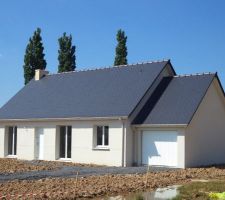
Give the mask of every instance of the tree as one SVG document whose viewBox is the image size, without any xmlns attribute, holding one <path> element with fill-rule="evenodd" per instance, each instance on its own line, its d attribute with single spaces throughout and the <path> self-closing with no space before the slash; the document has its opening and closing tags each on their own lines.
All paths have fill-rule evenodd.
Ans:
<svg viewBox="0 0 225 200">
<path fill-rule="evenodd" d="M 29 39 L 29 42 L 26 48 L 26 50 L 24 58 L 24 72 L 25 84 L 26 84 L 34 77 L 36 68 L 37 69 L 45 69 L 46 67 L 46 62 L 44 58 L 45 54 L 43 53 L 44 49 L 42 42 L 41 34 L 41 30 L 42 29 L 38 28 L 37 29 L 34 33 L 33 37 Z"/>
<path fill-rule="evenodd" d="M 66 33 L 63 33 L 63 36 L 58 39 L 59 44 L 58 57 L 59 64 L 58 67 L 58 72 L 61 72 L 74 71 L 76 67 L 76 64 L 75 59 L 76 61 L 75 51 L 76 47 L 73 45 L 72 44 L 72 37 L 71 35 L 67 36 Z"/>
<path fill-rule="evenodd" d="M 127 49 L 126 44 L 127 40 L 127 36 L 125 36 L 125 32 L 120 29 L 119 29 L 117 33 L 117 41 L 118 43 L 116 47 L 116 53 L 114 63 L 115 66 L 120 65 L 126 65 L 127 63 Z"/>
<path fill-rule="evenodd" d="M 23 66 L 24 70 L 24 74 L 25 84 L 26 84 L 34 77 L 36 68 L 37 69 L 45 69 L 47 64 L 45 59 L 44 58 L 45 54 L 43 53 L 44 49 L 42 41 L 41 33 L 41 29 L 39 28 L 37 28 L 37 29 L 34 33 L 32 38 L 29 39 L 29 42 L 26 48 L 24 59 L 24 64 Z"/>
</svg>

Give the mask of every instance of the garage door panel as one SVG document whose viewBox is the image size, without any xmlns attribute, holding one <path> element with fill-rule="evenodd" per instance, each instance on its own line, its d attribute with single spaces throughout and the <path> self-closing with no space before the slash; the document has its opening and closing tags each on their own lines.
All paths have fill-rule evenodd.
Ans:
<svg viewBox="0 0 225 200">
<path fill-rule="evenodd" d="M 177 166 L 177 132 L 171 131 L 144 131 L 142 137 L 142 162 L 143 164 L 154 165 L 173 166 Z"/>
</svg>

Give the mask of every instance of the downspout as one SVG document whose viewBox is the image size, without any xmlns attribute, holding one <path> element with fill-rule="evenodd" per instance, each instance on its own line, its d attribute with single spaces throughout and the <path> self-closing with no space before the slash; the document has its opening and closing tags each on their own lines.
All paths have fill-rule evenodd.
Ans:
<svg viewBox="0 0 225 200">
<path fill-rule="evenodd" d="M 122 120 L 120 119 L 122 123 L 122 167 L 126 167 L 126 131 L 125 124 L 124 120 Z"/>
</svg>

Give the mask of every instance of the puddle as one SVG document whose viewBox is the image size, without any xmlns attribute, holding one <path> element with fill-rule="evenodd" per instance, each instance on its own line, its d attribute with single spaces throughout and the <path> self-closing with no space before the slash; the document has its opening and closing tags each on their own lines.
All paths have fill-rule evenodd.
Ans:
<svg viewBox="0 0 225 200">
<path fill-rule="evenodd" d="M 171 199 L 175 197 L 179 194 L 178 187 L 179 189 L 180 185 L 173 185 L 175 186 L 171 186 L 164 188 L 159 188 L 154 191 L 148 192 L 148 191 L 137 193 L 132 193 L 126 196 L 120 195 L 112 197 L 108 197 L 96 199 L 97 200 L 166 200 Z"/>
<path fill-rule="evenodd" d="M 164 188 L 158 188 L 156 191 L 148 193 L 147 194 L 143 193 L 143 195 L 144 199 L 149 200 L 160 200 L 171 199 L 177 196 L 179 192 L 178 189 L 181 186 L 177 185 L 173 185 L 175 186 L 172 186 Z"/>
</svg>

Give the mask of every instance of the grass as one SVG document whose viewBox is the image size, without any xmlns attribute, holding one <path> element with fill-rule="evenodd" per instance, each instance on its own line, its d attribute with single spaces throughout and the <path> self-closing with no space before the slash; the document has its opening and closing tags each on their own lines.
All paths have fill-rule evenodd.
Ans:
<svg viewBox="0 0 225 200">
<path fill-rule="evenodd" d="M 194 199 L 201 200 L 210 200 L 209 193 L 212 192 L 224 192 L 225 190 L 225 181 L 212 181 L 210 182 L 193 182 L 183 186 L 179 188 L 179 190 L 180 194 L 176 196 L 178 197 L 173 198 L 173 200 L 183 200 L 181 199 L 190 200 Z"/>
<path fill-rule="evenodd" d="M 144 200 L 144 198 L 141 194 L 137 194 L 134 199 L 135 200 Z"/>
</svg>

